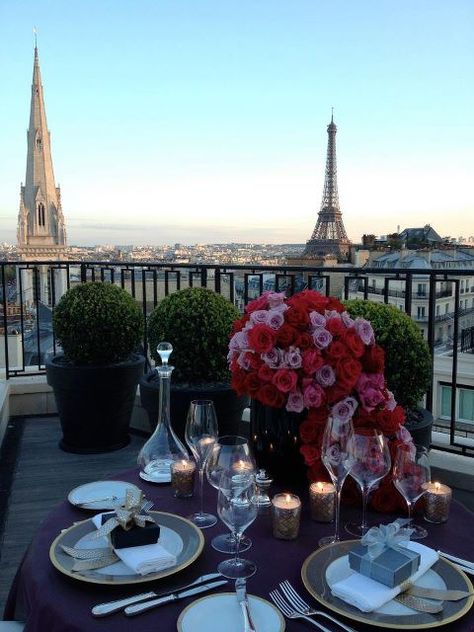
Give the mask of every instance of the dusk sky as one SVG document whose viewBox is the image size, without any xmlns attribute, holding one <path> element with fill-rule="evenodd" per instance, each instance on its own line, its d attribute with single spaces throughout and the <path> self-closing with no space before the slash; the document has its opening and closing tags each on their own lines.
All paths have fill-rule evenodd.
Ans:
<svg viewBox="0 0 474 632">
<path fill-rule="evenodd" d="M 0 241 L 15 242 L 20 186 L 25 177 L 26 143 L 33 62 L 33 26 L 38 28 L 38 45 L 56 180 L 60 184 L 69 244 L 120 244 L 205 243 L 239 241 L 265 243 L 304 242 L 310 238 L 321 202 L 331 106 L 337 126 L 338 186 L 344 221 L 349 237 L 357 243 L 363 233 L 387 234 L 403 227 L 430 224 L 442 235 L 474 235 L 474 2 L 470 0 L 132 0 L 0 0 L 0 65 L 2 161 L 0 167 Z"/>
</svg>

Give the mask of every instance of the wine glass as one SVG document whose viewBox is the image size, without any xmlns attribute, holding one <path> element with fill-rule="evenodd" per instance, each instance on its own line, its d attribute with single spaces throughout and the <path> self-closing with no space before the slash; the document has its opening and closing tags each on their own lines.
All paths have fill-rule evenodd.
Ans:
<svg viewBox="0 0 474 632">
<path fill-rule="evenodd" d="M 334 535 L 321 538 L 319 541 L 320 546 L 340 541 L 339 531 L 341 491 L 345 480 L 354 462 L 354 458 L 351 449 L 351 445 L 353 434 L 353 430 L 352 419 L 342 419 L 338 417 L 329 417 L 324 432 L 322 444 L 322 460 L 327 470 L 336 489 L 336 498 L 335 531 Z"/>
<path fill-rule="evenodd" d="M 423 485 L 431 480 L 430 467 L 426 448 L 418 445 L 410 444 L 404 444 L 398 448 L 393 471 L 393 481 L 396 488 L 402 495 L 407 503 L 409 524 L 408 528 L 414 529 L 410 539 L 421 539 L 427 536 L 428 532 L 422 526 L 412 524 L 412 510 L 414 505 L 425 492 Z"/>
<path fill-rule="evenodd" d="M 218 438 L 218 432 L 217 419 L 213 402 L 210 400 L 192 400 L 189 407 L 185 429 L 185 440 L 192 452 L 197 464 L 199 472 L 200 500 L 200 510 L 189 517 L 191 521 L 202 529 L 213 526 L 218 521 L 215 515 L 203 511 L 203 489 L 204 471 L 206 460 L 213 446 Z"/>
<path fill-rule="evenodd" d="M 224 472 L 230 472 L 234 474 L 245 473 L 255 473 L 256 469 L 256 465 L 250 449 L 249 443 L 245 437 L 233 435 L 226 435 L 219 438 L 213 446 L 206 463 L 206 473 L 209 483 L 218 490 L 220 483 L 220 478 Z M 214 537 L 211 542 L 212 547 L 219 552 L 231 554 L 235 553 L 236 547 L 236 541 L 229 532 L 228 534 L 220 534 Z M 244 552 L 250 548 L 252 544 L 250 538 L 242 535 L 240 543 L 240 552 Z"/>
<path fill-rule="evenodd" d="M 373 429 L 360 429 L 354 433 L 350 448 L 354 462 L 349 474 L 357 483 L 362 493 L 362 524 L 348 523 L 345 527 L 350 534 L 360 537 L 364 535 L 368 528 L 366 513 L 368 499 L 371 491 L 382 478 L 389 472 L 391 465 L 390 453 L 386 439 L 380 431 Z"/>
<path fill-rule="evenodd" d="M 232 532 L 236 543 L 234 557 L 219 563 L 217 570 L 225 577 L 230 579 L 247 578 L 253 575 L 257 568 L 254 562 L 239 557 L 240 549 L 240 543 L 244 530 L 255 520 L 258 511 L 257 500 L 257 491 L 254 474 L 246 473 L 237 474 L 229 469 L 222 473 L 220 480 L 217 507 L 219 517 Z"/>
</svg>

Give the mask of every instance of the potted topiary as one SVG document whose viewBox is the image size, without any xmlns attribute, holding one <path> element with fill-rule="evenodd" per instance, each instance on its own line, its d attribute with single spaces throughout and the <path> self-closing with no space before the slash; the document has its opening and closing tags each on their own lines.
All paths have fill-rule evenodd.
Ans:
<svg viewBox="0 0 474 632">
<path fill-rule="evenodd" d="M 206 288 L 199 287 L 180 290 L 164 298 L 149 316 L 147 329 L 150 352 L 155 362 L 159 360 L 156 349 L 159 342 L 166 341 L 172 344 L 173 350 L 169 361 L 174 367 L 171 386 L 171 419 L 178 436 L 183 440 L 185 421 L 190 402 L 195 399 L 212 399 L 216 409 L 220 434 L 236 434 L 239 430 L 243 411 L 249 398 L 236 396 L 230 385 L 230 375 L 227 365 L 228 345 L 233 323 L 240 314 L 235 306 L 224 297 Z M 159 381 L 155 370 L 142 377 L 140 384 L 141 401 L 148 414 L 151 427 L 156 427 L 158 412 Z"/>
<path fill-rule="evenodd" d="M 357 299 L 345 301 L 344 305 L 352 317 L 361 317 L 370 321 L 374 330 L 376 341 L 385 350 L 385 374 L 388 386 L 394 394 L 395 399 L 406 411 L 406 427 L 412 435 L 414 442 L 429 448 L 431 440 L 432 414 L 422 407 L 422 401 L 432 378 L 432 362 L 429 348 L 420 331 L 410 316 L 390 305 Z"/>
<path fill-rule="evenodd" d="M 47 382 L 53 389 L 63 433 L 60 447 L 66 451 L 80 453 L 104 452 L 121 448 L 129 442 L 128 430 L 138 382 L 146 360 L 142 354 L 137 353 L 143 335 L 144 319 L 138 303 L 124 290 L 113 284 L 98 282 L 87 282 L 70 289 L 62 296 L 53 312 L 53 329 L 57 340 L 64 353 L 46 359 Z"/>
</svg>

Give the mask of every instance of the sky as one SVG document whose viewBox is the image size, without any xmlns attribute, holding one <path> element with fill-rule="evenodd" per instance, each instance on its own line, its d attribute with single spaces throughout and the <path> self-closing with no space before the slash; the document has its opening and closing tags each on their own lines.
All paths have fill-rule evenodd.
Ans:
<svg viewBox="0 0 474 632">
<path fill-rule="evenodd" d="M 244 242 L 265 243 L 303 243 L 309 239 L 316 223 L 323 190 L 328 122 L 335 107 L 339 197 L 347 234 L 357 243 L 363 233 L 385 234 L 410 226 L 432 225 L 442 236 L 474 235 L 474 2 L 468 0 L 172 0 L 0 0 L 0 113 L 2 121 L 0 175 L 0 241 L 15 242 L 20 186 L 26 170 L 26 130 L 28 125 L 33 58 L 33 27 L 37 27 L 39 52 L 56 181 L 60 184 L 69 245 Z"/>
</svg>

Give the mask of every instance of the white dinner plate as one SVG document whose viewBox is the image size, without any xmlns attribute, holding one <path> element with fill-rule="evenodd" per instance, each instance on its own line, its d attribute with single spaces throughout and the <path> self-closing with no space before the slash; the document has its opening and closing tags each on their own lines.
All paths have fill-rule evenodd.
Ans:
<svg viewBox="0 0 474 632">
<path fill-rule="evenodd" d="M 112 509 L 125 503 L 126 491 L 131 488 L 140 491 L 136 485 L 127 482 L 114 480 L 105 480 L 103 481 L 96 481 L 79 486 L 70 491 L 68 495 L 68 501 L 73 505 L 85 509 L 95 510 L 99 511 L 103 510 Z"/>
<path fill-rule="evenodd" d="M 243 615 L 235 593 L 218 593 L 198 599 L 185 608 L 180 614 L 177 624 L 177 632 L 243 632 Z M 250 609 L 253 621 L 258 632 L 284 632 L 286 626 L 283 618 L 277 608 L 267 601 L 257 596 L 248 595 Z"/>
</svg>

